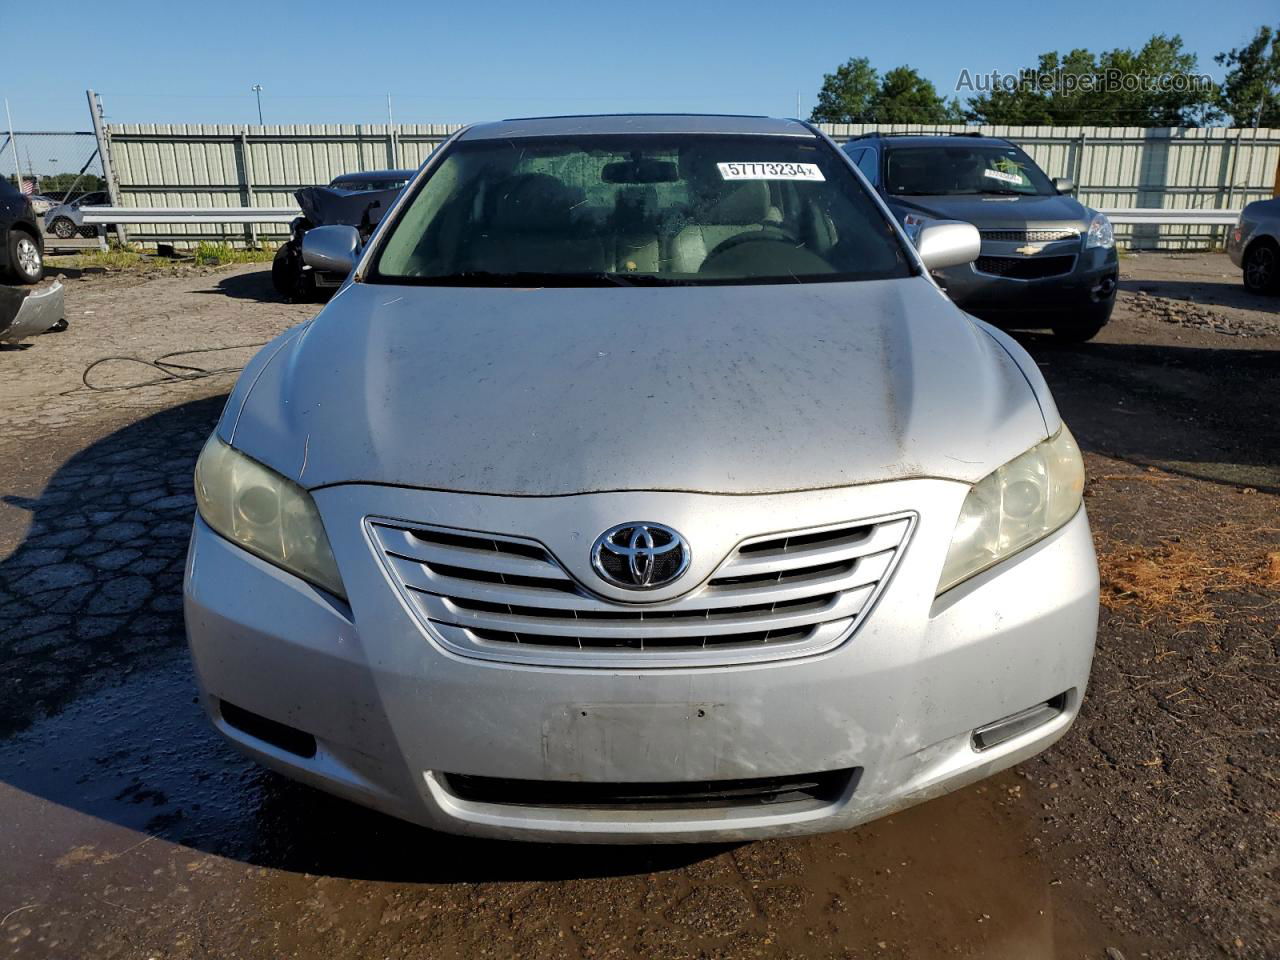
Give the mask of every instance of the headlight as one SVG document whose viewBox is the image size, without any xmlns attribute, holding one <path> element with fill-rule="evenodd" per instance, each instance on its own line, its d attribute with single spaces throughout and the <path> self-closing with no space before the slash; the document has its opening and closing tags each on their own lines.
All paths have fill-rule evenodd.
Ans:
<svg viewBox="0 0 1280 960">
<path fill-rule="evenodd" d="M 1093 248 L 1112 248 L 1114 244 L 1114 233 L 1112 224 L 1105 215 L 1098 213 L 1093 217 L 1087 232 L 1085 245 L 1086 249 Z"/>
<path fill-rule="evenodd" d="M 311 496 L 297 484 L 257 463 L 220 440 L 215 434 L 208 439 L 198 458 L 195 473 L 195 492 L 200 515 L 213 530 L 250 552 L 344 599 L 346 594 L 321 518 Z"/>
<path fill-rule="evenodd" d="M 1051 534 L 1073 517 L 1081 504 L 1085 473 L 1079 448 L 1065 424 L 1053 438 L 1045 441 L 991 473 L 972 488 L 963 504 L 937 590 L 939 594 Z"/>
</svg>

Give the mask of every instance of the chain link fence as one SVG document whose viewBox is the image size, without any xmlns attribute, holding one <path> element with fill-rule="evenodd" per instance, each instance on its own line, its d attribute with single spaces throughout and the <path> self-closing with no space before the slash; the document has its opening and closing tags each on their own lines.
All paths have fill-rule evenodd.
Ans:
<svg viewBox="0 0 1280 960">
<path fill-rule="evenodd" d="M 0 134 L 0 174 L 31 198 L 34 210 L 46 233 L 63 238 L 96 236 L 100 228 L 75 222 L 74 214 L 58 208 L 86 199 L 91 203 L 105 203 L 106 184 L 95 136 L 91 132 L 6 131 Z"/>
</svg>

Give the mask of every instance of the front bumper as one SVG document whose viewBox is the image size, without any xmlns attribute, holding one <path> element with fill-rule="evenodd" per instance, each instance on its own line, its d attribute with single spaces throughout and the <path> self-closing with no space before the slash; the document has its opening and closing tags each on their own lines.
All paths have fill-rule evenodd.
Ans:
<svg viewBox="0 0 1280 960">
<path fill-rule="evenodd" d="M 1075 256 L 1071 272 L 1040 279 L 1021 280 L 984 273 L 974 263 L 937 271 L 935 277 L 951 299 L 965 311 L 1002 326 L 1033 328 L 1071 319 L 1087 311 L 1104 308 L 1114 303 L 1118 273 L 1118 257 L 1115 249 L 1082 249 L 1079 240 L 1066 244 L 1049 244 L 1037 257 Z M 1013 243 L 994 244 L 988 242 L 983 244 L 983 257 L 1017 257 Z"/>
<path fill-rule="evenodd" d="M 945 481 L 915 480 L 834 491 L 741 498 L 684 494 L 620 493 L 543 499 L 464 496 L 363 486 L 332 487 L 315 492 L 352 602 L 342 604 L 225 541 L 196 519 L 184 591 L 188 634 L 204 703 L 219 730 L 241 749 L 287 775 L 385 812 L 443 831 L 516 839 L 607 842 L 736 840 L 847 828 L 983 778 L 1047 747 L 1071 726 L 1087 683 L 1096 627 L 1099 579 L 1084 510 L 1052 537 L 935 599 L 938 576 L 966 486 Z M 875 608 L 849 640 L 826 654 L 785 661 L 679 669 L 557 668 L 472 659 L 444 649 L 411 616 L 366 538 L 362 518 L 374 514 L 535 536 L 541 528 L 572 521 L 594 530 L 639 514 L 664 517 L 688 535 L 734 520 L 751 532 L 803 528 L 816 522 L 885 514 L 905 507 L 919 512 L 919 525 Z M 661 783 L 781 777 L 857 769 L 840 795 L 806 801 L 702 807 L 589 808 L 476 801 L 450 788 L 449 776 L 573 783 Z M 222 701 L 314 737 L 314 752 L 287 750 L 226 721 Z M 974 730 L 1048 700 L 1058 704 L 1030 728 L 987 750 L 974 749 Z"/>
</svg>

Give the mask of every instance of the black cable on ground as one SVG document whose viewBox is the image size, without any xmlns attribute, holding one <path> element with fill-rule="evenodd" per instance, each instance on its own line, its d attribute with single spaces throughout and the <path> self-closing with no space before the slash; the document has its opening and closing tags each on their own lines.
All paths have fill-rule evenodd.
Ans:
<svg viewBox="0 0 1280 960">
<path fill-rule="evenodd" d="M 79 392 L 83 389 L 99 392 L 107 392 L 133 389 L 148 386 L 196 380 L 219 375 L 239 372 L 244 365 L 209 368 L 174 362 L 170 358 L 240 349 L 253 349 L 265 346 L 268 341 L 177 351 L 149 360 L 127 356 L 113 356 L 101 358 L 88 365 L 82 373 L 82 387 L 64 391 L 63 395 Z M 124 362 L 138 364 L 157 370 L 162 376 L 134 383 L 102 386 L 91 383 L 89 379 L 90 373 L 100 365 L 114 362 Z"/>
</svg>

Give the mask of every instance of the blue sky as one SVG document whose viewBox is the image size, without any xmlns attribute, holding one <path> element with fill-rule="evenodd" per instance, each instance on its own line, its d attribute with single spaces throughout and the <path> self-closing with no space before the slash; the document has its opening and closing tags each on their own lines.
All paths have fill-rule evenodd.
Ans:
<svg viewBox="0 0 1280 960">
<path fill-rule="evenodd" d="M 252 84 L 263 84 L 263 114 L 267 123 L 386 122 L 386 93 L 390 93 L 396 122 L 456 122 L 538 114 L 662 110 L 796 115 L 797 93 L 803 115 L 811 109 L 823 75 L 851 56 L 867 56 L 881 71 L 905 63 L 918 67 L 944 93 L 952 92 L 961 69 L 1013 71 L 1050 49 L 1138 47 L 1154 32 L 1178 33 L 1199 56 L 1201 69 L 1219 78 L 1213 54 L 1244 43 L 1260 23 L 1280 21 L 1274 1 L 1123 3 L 875 3 L 735 0 L 729 3 L 647 1 L 642 3 L 370 2 L 145 3 L 123 1 L 57 4 L 21 42 L 7 43 L 0 95 L 8 98 L 17 129 L 87 129 L 86 87 L 100 91 L 111 122 L 257 122 Z M 29 19 L 18 0 L 0 0 L 6 32 Z"/>
</svg>

